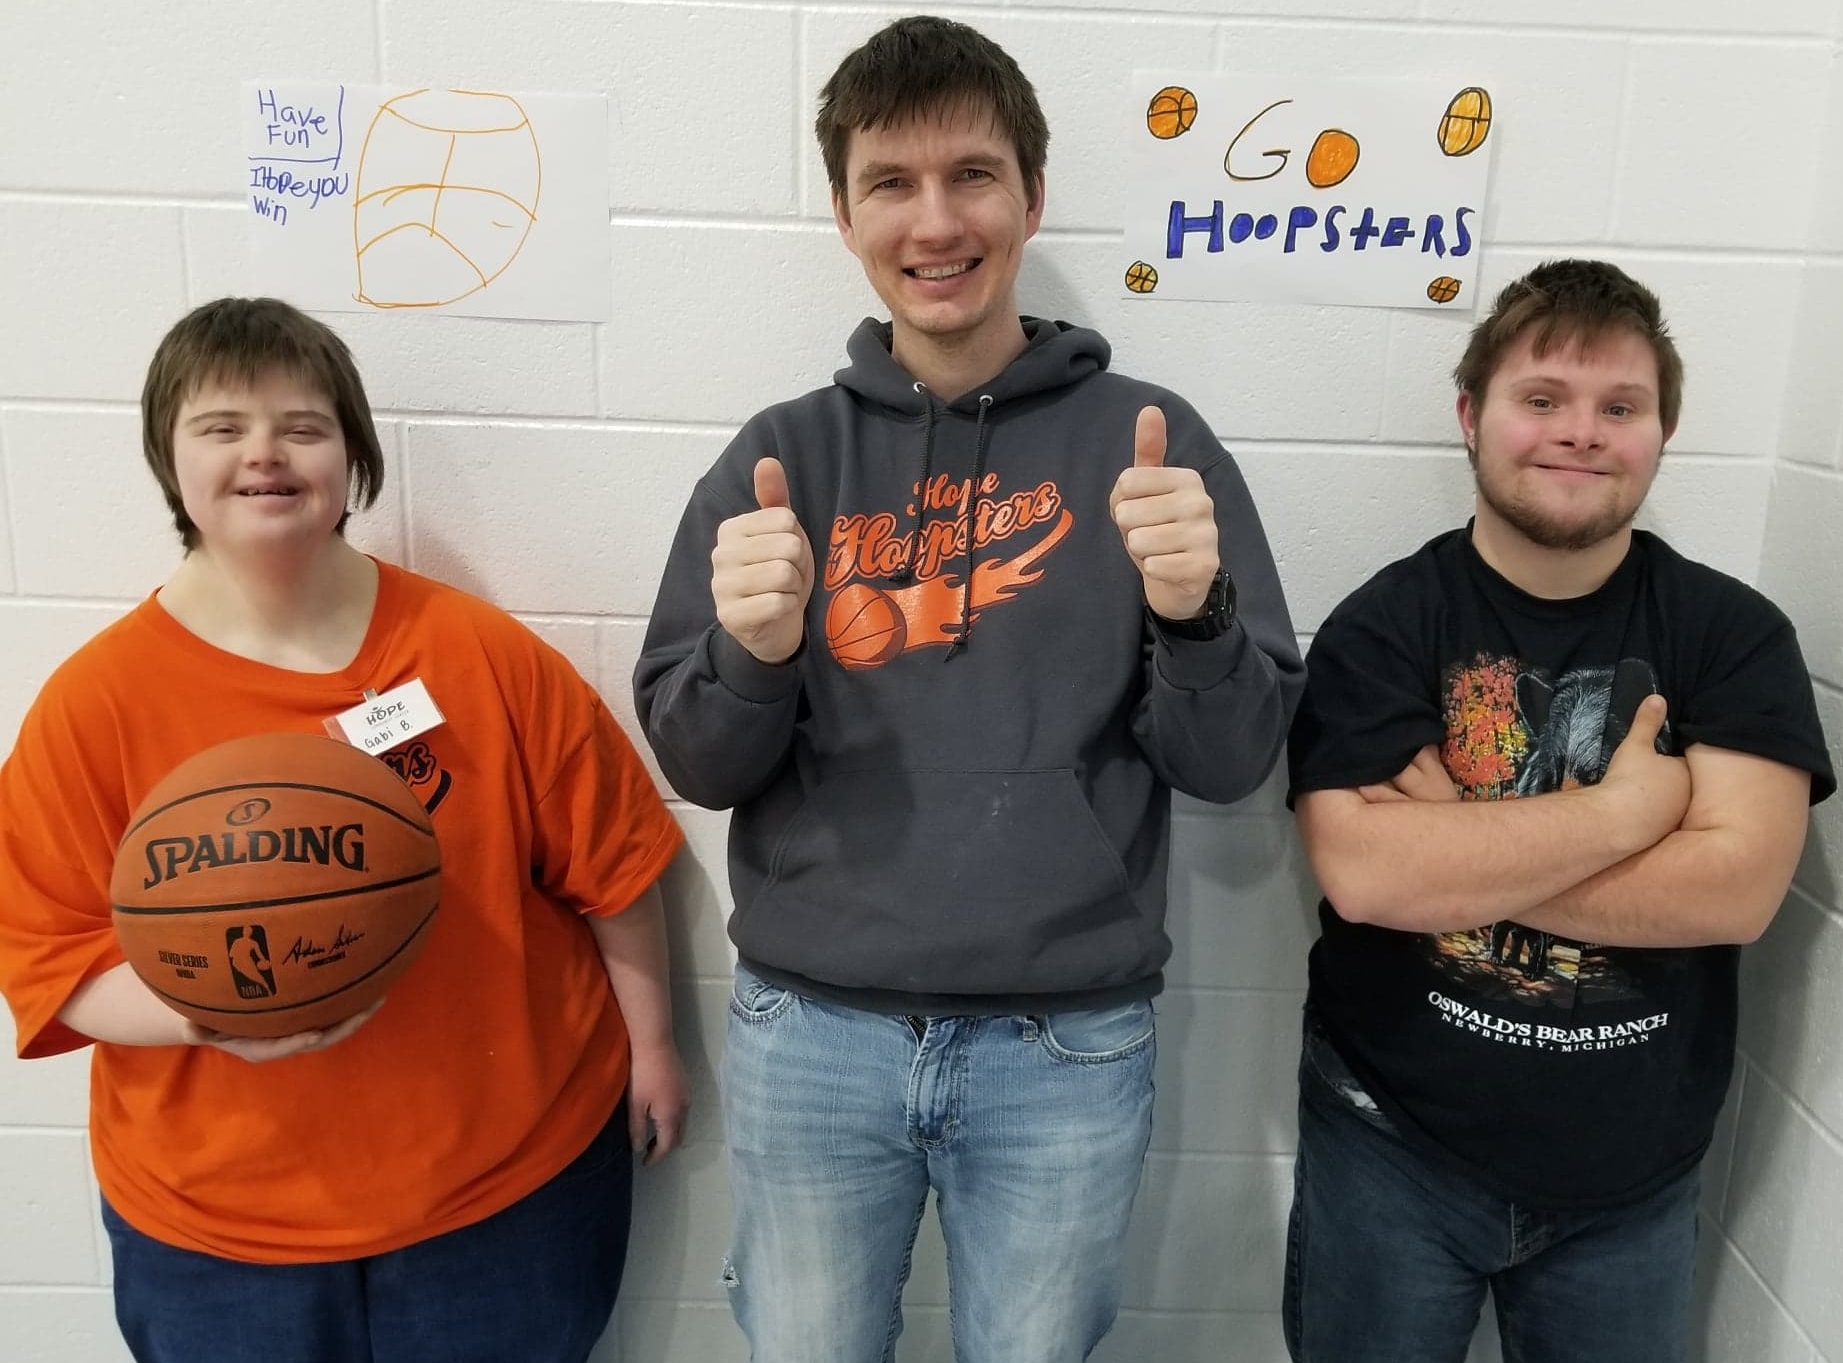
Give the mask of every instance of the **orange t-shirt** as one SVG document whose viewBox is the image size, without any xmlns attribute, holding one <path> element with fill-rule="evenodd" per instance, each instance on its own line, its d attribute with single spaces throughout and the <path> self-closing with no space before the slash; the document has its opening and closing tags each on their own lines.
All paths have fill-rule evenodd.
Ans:
<svg viewBox="0 0 1843 1363">
<path fill-rule="evenodd" d="M 569 662 L 512 618 L 480 600 L 381 563 L 376 608 L 358 657 L 336 674 L 296 674 L 220 651 L 184 629 L 152 598 L 100 634 L 57 670 L 35 702 L 0 777 L 0 985 L 14 1013 L 21 1057 L 45 1056 L 89 1044 L 55 1017 L 80 983 L 123 961 L 111 927 L 108 887 L 116 844 L 142 794 L 183 758 L 226 739 L 261 731 L 322 732 L 322 720 L 376 692 L 420 677 L 447 721 L 385 756 L 429 809 L 443 856 L 441 905 L 424 951 L 391 990 L 385 1008 L 351 1039 L 326 1051 L 257 1066 L 209 1047 L 94 1045 L 91 1087 L 91 1143 L 102 1193 L 130 1224 L 167 1243 L 244 1261 L 309 1263 L 377 1254 L 484 1219 L 540 1186 L 581 1152 L 609 1116 L 628 1080 L 627 1034 L 584 916 L 620 911 L 664 871 L 683 839 L 623 732 Z"/>
</svg>

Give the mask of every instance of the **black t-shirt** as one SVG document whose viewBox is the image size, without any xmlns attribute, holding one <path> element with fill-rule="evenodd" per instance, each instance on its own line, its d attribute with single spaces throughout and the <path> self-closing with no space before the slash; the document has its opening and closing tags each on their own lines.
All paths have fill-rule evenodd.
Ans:
<svg viewBox="0 0 1843 1363">
<path fill-rule="evenodd" d="M 1790 621 L 1759 593 L 1638 531 L 1623 563 L 1597 592 L 1559 602 L 1525 594 L 1482 562 L 1466 530 L 1453 530 L 1380 572 L 1331 613 L 1308 654 L 1308 686 L 1288 743 L 1292 794 L 1388 781 L 1425 745 L 1436 744 L 1464 799 L 1512 798 L 1597 782 L 1644 695 L 1661 691 L 1670 710 L 1663 746 L 1675 754 L 1698 742 L 1769 758 L 1811 772 L 1813 804 L 1835 789 L 1810 682 Z M 1735 1037 L 1738 946 L 1648 950 L 1594 946 L 1504 923 L 1462 932 L 1423 934 L 1349 923 L 1321 900 L 1322 937 L 1311 952 L 1309 1006 L 1344 1060 L 1408 1140 L 1462 1166 L 1501 1195 L 1541 1207 L 1581 1207 L 1639 1198 L 1690 1167 L 1704 1152 L 1729 1081 Z"/>
</svg>

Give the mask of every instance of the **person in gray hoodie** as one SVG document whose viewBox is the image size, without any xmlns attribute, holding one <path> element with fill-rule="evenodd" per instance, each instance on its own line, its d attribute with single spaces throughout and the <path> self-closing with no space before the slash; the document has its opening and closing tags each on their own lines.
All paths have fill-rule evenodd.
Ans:
<svg viewBox="0 0 1843 1363">
<path fill-rule="evenodd" d="M 892 316 L 858 326 L 834 383 L 750 419 L 694 492 L 672 549 L 635 677 L 638 713 L 664 773 L 684 797 L 730 810 L 731 934 L 739 953 L 723 1076 L 735 1232 L 723 1279 L 756 1363 L 876 1363 L 891 1356 L 914 1236 L 932 1187 L 949 1253 L 954 1352 L 961 1363 L 1047 1363 L 1086 1358 L 1116 1316 L 1126 1228 L 1150 1135 L 1155 997 L 1171 947 L 1164 929 L 1171 790 L 1229 803 L 1259 787 L 1279 756 L 1304 677 L 1273 559 L 1241 474 L 1196 411 L 1169 391 L 1108 371 L 1109 344 L 1093 330 L 1017 314 L 1020 255 L 1043 215 L 1048 130 L 1030 84 L 1005 52 L 964 24 L 914 17 L 893 22 L 845 60 L 823 91 L 818 126 L 839 231 Z"/>
</svg>

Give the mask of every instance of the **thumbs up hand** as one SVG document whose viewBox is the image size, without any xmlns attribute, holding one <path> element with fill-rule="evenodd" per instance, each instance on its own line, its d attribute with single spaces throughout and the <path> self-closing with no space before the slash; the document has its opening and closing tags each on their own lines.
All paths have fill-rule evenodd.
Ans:
<svg viewBox="0 0 1843 1363">
<path fill-rule="evenodd" d="M 760 458 L 752 472 L 758 510 L 724 520 L 720 525 L 712 558 L 712 592 L 719 624 L 756 659 L 770 665 L 785 662 L 797 652 L 803 639 L 805 610 L 815 580 L 814 559 L 810 542 L 791 508 L 787 476 L 778 458 Z"/>
<path fill-rule="evenodd" d="M 1203 612 L 1220 561 L 1213 503 L 1196 469 L 1165 466 L 1166 421 L 1160 408 L 1149 406 L 1140 411 L 1135 426 L 1133 464 L 1118 475 L 1108 506 L 1128 554 L 1142 576 L 1146 603 L 1158 616 L 1171 620 L 1193 619 Z"/>
</svg>

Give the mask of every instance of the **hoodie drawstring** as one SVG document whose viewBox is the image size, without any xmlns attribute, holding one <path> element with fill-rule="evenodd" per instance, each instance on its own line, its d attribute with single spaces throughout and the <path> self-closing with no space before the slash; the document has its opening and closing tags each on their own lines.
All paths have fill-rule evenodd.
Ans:
<svg viewBox="0 0 1843 1363">
<path fill-rule="evenodd" d="M 890 581 L 899 586 L 906 586 L 914 581 L 914 567 L 919 551 L 926 519 L 926 495 L 928 482 L 932 471 L 932 448 L 935 431 L 935 410 L 931 393 L 923 382 L 915 381 L 912 390 L 924 398 L 925 410 L 924 440 L 920 475 L 916 485 L 915 509 L 908 549 L 902 564 L 890 577 Z"/>
<path fill-rule="evenodd" d="M 971 592 L 974 570 L 975 542 L 975 510 L 985 467 L 989 431 L 985 420 L 994 400 L 989 394 L 981 394 L 976 422 L 976 439 L 974 465 L 963 509 L 967 531 L 966 569 L 962 592 L 960 629 L 949 648 L 944 660 L 949 660 L 967 644 L 972 629 Z"/>
</svg>

